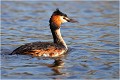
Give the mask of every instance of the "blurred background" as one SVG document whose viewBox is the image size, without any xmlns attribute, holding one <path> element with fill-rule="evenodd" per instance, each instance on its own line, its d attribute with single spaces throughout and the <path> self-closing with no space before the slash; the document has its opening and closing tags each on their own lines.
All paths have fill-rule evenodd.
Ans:
<svg viewBox="0 0 120 80">
<path fill-rule="evenodd" d="M 119 2 L 117 1 L 2 1 L 1 4 L 1 78 L 4 79 L 118 79 L 119 77 L 119 43 Z M 10 53 L 14 50 L 14 49 L 26 43 L 40 41 L 46 41 L 50 42 L 53 41 L 51 32 L 49 28 L 49 17 L 50 19 L 52 13 L 57 9 L 55 8 L 59 8 L 62 12 L 66 14 L 70 17 L 78 21 L 80 23 L 66 23 L 61 26 L 61 32 L 64 39 L 70 50 L 67 55 L 66 58 L 62 59 L 64 66 L 61 68 L 52 68 L 47 65 L 50 65 L 55 61 L 51 59 L 47 60 L 46 60 L 34 58 L 28 57 L 30 56 L 18 55 L 20 56 L 14 55 L 6 55 Z"/>
</svg>

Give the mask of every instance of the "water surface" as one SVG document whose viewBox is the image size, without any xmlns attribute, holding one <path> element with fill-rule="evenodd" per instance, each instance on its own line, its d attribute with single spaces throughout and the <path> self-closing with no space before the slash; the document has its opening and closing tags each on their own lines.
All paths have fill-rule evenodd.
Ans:
<svg viewBox="0 0 120 80">
<path fill-rule="evenodd" d="M 119 77 L 119 42 L 118 44 L 119 38 L 119 22 L 118 24 L 119 18 L 119 3 L 116 1 L 101 1 L 103 2 L 97 1 L 69 1 L 61 2 L 63 1 L 58 2 L 54 1 L 49 2 L 35 1 L 12 1 L 8 2 L 6 1 L 2 1 L 1 4 L 1 78 L 4 79 L 118 79 Z M 52 13 L 56 8 L 59 8 L 62 12 L 66 13 L 69 17 L 76 19 L 80 23 L 71 24 L 73 23 L 67 23 L 62 25 L 61 30 L 63 37 L 65 41 L 69 47 L 70 50 L 65 58 L 62 58 L 60 64 L 63 63 L 65 64 L 60 66 L 62 67 L 56 67 L 58 66 L 51 67 L 51 65 L 55 65 L 53 59 L 46 59 L 32 58 L 31 56 L 19 55 L 7 55 L 10 53 L 16 48 L 26 43 L 38 41 L 52 41 L 52 38 L 51 33 L 49 27 L 49 19 Z"/>
</svg>

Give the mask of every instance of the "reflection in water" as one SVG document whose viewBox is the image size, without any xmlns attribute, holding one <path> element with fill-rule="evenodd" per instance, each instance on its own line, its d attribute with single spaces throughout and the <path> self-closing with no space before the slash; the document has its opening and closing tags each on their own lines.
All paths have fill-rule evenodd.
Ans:
<svg viewBox="0 0 120 80">
<path fill-rule="evenodd" d="M 47 66 L 49 67 L 53 70 L 55 75 L 60 75 L 64 73 L 60 72 L 60 69 L 63 68 L 64 64 L 65 63 L 61 60 L 55 60 L 55 61 L 51 66 Z"/>
<path fill-rule="evenodd" d="M 42 63 L 41 64 L 41 65 L 46 66 L 50 68 L 51 68 L 51 70 L 55 73 L 52 75 L 60 75 L 65 74 L 61 72 L 60 69 L 62 69 L 64 66 L 64 61 L 60 59 L 56 59 L 52 64 Z"/>
</svg>

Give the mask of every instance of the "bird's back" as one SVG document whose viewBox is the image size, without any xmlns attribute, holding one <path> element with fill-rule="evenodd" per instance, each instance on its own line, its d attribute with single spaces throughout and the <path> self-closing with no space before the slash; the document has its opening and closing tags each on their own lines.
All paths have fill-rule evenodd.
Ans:
<svg viewBox="0 0 120 80">
<path fill-rule="evenodd" d="M 11 54 L 26 54 L 36 56 L 51 57 L 57 57 L 65 53 L 66 51 L 65 47 L 64 46 L 59 44 L 59 45 L 55 43 L 45 42 L 34 42 L 32 43 L 28 43 L 19 47 L 12 52 Z"/>
</svg>

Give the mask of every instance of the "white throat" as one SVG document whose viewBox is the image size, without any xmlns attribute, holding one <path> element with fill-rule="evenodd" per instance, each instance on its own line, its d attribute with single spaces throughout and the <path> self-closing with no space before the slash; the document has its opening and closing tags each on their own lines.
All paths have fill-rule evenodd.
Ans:
<svg viewBox="0 0 120 80">
<path fill-rule="evenodd" d="M 54 43 L 63 45 L 66 49 L 67 51 L 68 48 L 65 42 L 62 37 L 60 32 L 60 28 L 55 30 L 53 29 L 51 29 L 52 35 L 53 35 Z"/>
<path fill-rule="evenodd" d="M 67 50 L 67 46 L 61 35 L 60 29 L 58 29 L 54 32 L 56 32 L 56 36 L 57 35 L 59 40 L 66 48 Z"/>
</svg>

